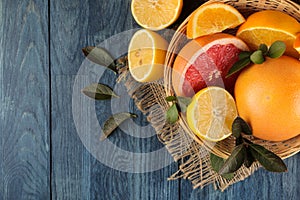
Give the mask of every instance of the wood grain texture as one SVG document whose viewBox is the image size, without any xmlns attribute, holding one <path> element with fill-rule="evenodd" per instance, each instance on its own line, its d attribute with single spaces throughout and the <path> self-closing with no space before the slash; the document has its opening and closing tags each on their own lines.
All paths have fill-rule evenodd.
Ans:
<svg viewBox="0 0 300 200">
<path fill-rule="evenodd" d="M 1 129 L 0 148 L 0 174 L 1 178 L 0 193 L 0 199 L 50 199 L 50 149 L 49 140 L 50 136 L 49 115 L 49 89 L 48 38 L 48 2 L 41 0 L 26 0 L 22 1 L 8 0 L 2 0 L 0 3 L 0 69 L 0 81 L 1 85 L 0 94 L 1 99 L 0 110 L 0 125 Z"/>
<path fill-rule="evenodd" d="M 81 51 L 82 47 L 86 46 L 88 15 L 89 8 L 88 1 L 50 0 L 50 34 L 51 40 L 50 44 L 51 64 L 52 118 L 52 172 L 52 199 L 90 199 L 89 189 L 90 187 L 90 156 L 79 139 L 72 118 L 72 89 L 76 73 L 83 59 Z"/>
<path fill-rule="evenodd" d="M 97 160 L 91 153 L 90 149 L 86 149 L 77 132 L 73 118 L 72 97 L 75 78 L 84 58 L 81 52 L 81 48 L 88 45 L 97 45 L 108 38 L 124 31 L 138 27 L 131 15 L 130 8 L 130 0 L 99 0 L 95 1 L 89 0 L 0 0 L 0 84 L 0 134 L 0 199 L 77 199 L 159 199 L 184 199 L 223 199 L 286 199 L 293 200 L 299 199 L 300 193 L 300 178 L 299 153 L 285 161 L 288 166 L 289 172 L 282 174 L 270 173 L 261 169 L 245 180 L 230 187 L 224 192 L 215 191 L 213 186 L 193 190 L 191 183 L 187 180 L 167 181 L 168 177 L 177 170 L 177 163 L 172 163 L 164 168 L 156 171 L 144 173 L 132 173 L 119 171 L 115 169 L 127 165 L 131 156 L 122 157 L 117 150 L 122 149 L 130 152 L 147 153 L 162 148 L 162 144 L 157 139 L 153 130 L 149 131 L 150 136 L 143 138 L 137 137 L 144 131 L 143 127 L 147 126 L 146 118 L 139 112 L 132 101 L 127 102 L 126 109 L 139 115 L 134 121 L 136 127 L 126 123 L 108 139 L 114 146 L 113 152 L 103 152 L 111 155 L 113 166 L 108 166 Z M 101 126 L 116 108 L 112 102 L 95 102 L 95 107 L 98 121 Z M 129 161 L 134 169 L 147 168 L 151 159 Z M 196 1 L 184 0 L 186 14 L 205 1 Z M 112 73 L 105 72 L 100 81 L 113 87 L 115 78 Z M 91 131 L 96 125 L 90 124 L 87 116 L 86 120 L 82 121 Z M 165 158 L 157 158 L 156 162 L 163 162 Z M 95 76 L 92 72 L 84 76 Z M 127 93 L 123 91 L 122 96 L 126 97 Z M 88 140 L 94 138 L 87 135 Z M 112 53 L 119 55 L 118 51 Z"/>
<path fill-rule="evenodd" d="M 89 199 L 89 194 L 88 190 L 89 186 L 90 170 L 90 156 L 85 150 L 83 145 L 79 139 L 72 119 L 71 103 L 71 94 L 74 76 L 70 75 L 57 75 L 52 77 L 52 93 L 57 95 L 52 95 L 52 172 L 51 170 L 52 178 L 52 199 Z M 64 91 L 63 93 L 58 91 Z"/>
<path fill-rule="evenodd" d="M 188 199 L 192 200 L 197 199 L 207 199 L 211 200 L 226 199 L 243 199 L 247 200 L 254 199 L 260 199 L 265 200 L 274 199 L 283 200 L 290 199 L 294 200 L 299 199 L 300 192 L 300 188 L 298 184 L 300 178 L 297 176 L 297 172 L 299 172 L 299 164 L 300 155 L 298 154 L 293 157 L 286 159 L 285 162 L 287 164 L 289 171 L 281 174 L 268 172 L 263 169 L 261 169 L 256 172 L 248 178 L 230 187 L 223 192 L 217 191 L 211 186 L 205 188 L 201 190 L 191 190 L 191 184 L 187 181 L 182 181 L 181 184 L 181 193 L 181 199 Z"/>
<path fill-rule="evenodd" d="M 115 147 L 113 152 L 102 152 L 112 154 L 112 162 L 114 166 L 107 167 L 89 154 L 78 137 L 72 117 L 72 90 L 76 73 L 85 58 L 80 51 L 82 47 L 89 45 L 95 45 L 115 34 L 136 27 L 129 11 L 130 1 L 107 1 L 103 0 L 99 1 L 85 1 L 81 0 L 73 1 L 67 1 L 53 0 L 51 3 L 51 45 L 52 121 L 52 171 L 53 177 L 52 181 L 53 199 L 174 199 L 178 199 L 178 181 L 168 182 L 167 179 L 177 168 L 177 164 L 175 163 L 163 169 L 153 172 L 137 174 L 118 171 L 114 168 L 122 167 L 124 163 L 128 162 L 128 158 L 120 156 L 117 151 L 118 148 L 134 152 L 149 152 L 162 147 L 152 130 L 153 137 L 145 139 L 140 139 L 129 136 L 119 129 L 110 137 Z M 109 117 L 111 113 L 110 106 L 110 101 L 96 103 L 98 121 L 102 125 L 105 119 Z M 101 82 L 113 86 L 113 74 L 108 73 L 101 78 Z M 135 160 L 131 165 L 135 168 L 145 167 L 147 160 Z M 141 116 L 136 120 L 136 123 L 145 123 L 146 119 Z M 132 129 L 131 134 L 139 133 L 140 129 Z M 89 124 L 88 118 L 82 122 L 82 124 Z M 130 105 L 131 109 L 136 109 L 131 101 Z M 89 129 L 93 129 L 92 125 Z"/>
</svg>

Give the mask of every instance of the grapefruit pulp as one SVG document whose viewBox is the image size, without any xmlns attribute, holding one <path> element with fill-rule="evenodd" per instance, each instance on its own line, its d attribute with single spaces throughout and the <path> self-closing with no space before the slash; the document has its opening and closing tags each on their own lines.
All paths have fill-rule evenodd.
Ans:
<svg viewBox="0 0 300 200">
<path fill-rule="evenodd" d="M 182 48 L 175 60 L 172 73 L 172 84 L 176 94 L 179 96 L 188 96 L 190 97 L 202 89 L 209 86 L 214 86 L 225 87 L 228 91 L 232 93 L 237 76 L 232 76 L 225 79 L 225 77 L 229 70 L 238 59 L 239 53 L 242 51 L 247 51 L 248 47 L 243 41 L 236 37 L 225 33 L 219 33 L 211 35 L 203 36 L 191 41 Z"/>
</svg>

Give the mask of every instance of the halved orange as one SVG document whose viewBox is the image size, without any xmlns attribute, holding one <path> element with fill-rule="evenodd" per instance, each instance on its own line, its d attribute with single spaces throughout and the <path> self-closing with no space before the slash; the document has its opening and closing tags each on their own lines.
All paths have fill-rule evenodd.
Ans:
<svg viewBox="0 0 300 200">
<path fill-rule="evenodd" d="M 199 91 L 193 98 L 187 109 L 187 121 L 189 126 L 194 133 L 201 138 L 207 140 L 216 142 L 222 140 L 226 138 L 232 134 L 231 128 L 234 120 L 237 116 L 237 111 L 234 99 L 226 90 L 220 87 L 208 87 Z"/>
<path fill-rule="evenodd" d="M 299 32 L 296 36 L 296 38 L 293 44 L 293 48 L 300 54 L 300 34 Z"/>
<path fill-rule="evenodd" d="M 183 0 L 132 0 L 131 7 L 131 11 L 133 16 L 135 20 L 141 27 L 152 30 L 161 30 L 167 27 L 177 20 L 181 12 L 183 3 Z"/>
<path fill-rule="evenodd" d="M 238 30 L 236 36 L 240 38 L 248 45 L 250 49 L 255 50 L 259 47 L 260 44 L 265 44 L 269 46 L 274 42 L 278 40 L 285 42 L 286 46 L 286 55 L 292 56 L 298 58 L 299 54 L 293 47 L 298 33 L 300 32 L 300 23 L 295 19 L 287 14 L 280 11 L 266 10 L 264 11 L 256 12 L 248 17 L 246 21 Z"/>
<path fill-rule="evenodd" d="M 222 3 L 215 2 L 217 3 L 202 4 L 197 10 L 196 9 L 193 13 L 187 24 L 187 38 L 193 39 L 198 37 L 215 33 L 221 32 L 229 28 L 234 28 L 243 23 L 245 20 L 238 10 L 233 7 L 233 6 Z"/>
</svg>

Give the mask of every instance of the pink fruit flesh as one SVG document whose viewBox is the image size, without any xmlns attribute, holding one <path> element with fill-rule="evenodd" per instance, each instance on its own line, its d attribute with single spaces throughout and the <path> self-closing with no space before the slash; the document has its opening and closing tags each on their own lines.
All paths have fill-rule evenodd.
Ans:
<svg viewBox="0 0 300 200">
<path fill-rule="evenodd" d="M 186 72 L 182 90 L 185 96 L 192 96 L 200 90 L 208 86 L 216 86 L 225 87 L 229 92 L 233 92 L 233 88 L 237 77 L 237 75 L 229 77 L 230 78 L 225 78 L 229 70 L 238 59 L 238 56 L 241 50 L 232 44 L 222 45 L 217 44 L 208 49 L 209 50 L 205 53 L 200 54 L 193 64 L 189 66 Z"/>
</svg>

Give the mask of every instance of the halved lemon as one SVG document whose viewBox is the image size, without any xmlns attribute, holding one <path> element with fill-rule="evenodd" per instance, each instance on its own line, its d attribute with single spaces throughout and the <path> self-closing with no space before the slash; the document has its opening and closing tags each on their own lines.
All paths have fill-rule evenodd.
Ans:
<svg viewBox="0 0 300 200">
<path fill-rule="evenodd" d="M 245 21 L 245 18 L 241 15 L 239 11 L 232 6 L 223 3 L 215 2 L 216 3 L 202 4 L 198 9 L 194 11 L 189 20 L 187 26 L 187 38 L 193 39 L 198 37 L 215 33 L 221 32 L 226 29 L 230 28 L 234 28 L 241 24 Z"/>
<path fill-rule="evenodd" d="M 133 16 L 135 20 L 141 27 L 152 30 L 161 30 L 167 27 L 177 20 L 181 12 L 183 3 L 183 0 L 132 0 L 131 7 L 131 11 Z"/>
<path fill-rule="evenodd" d="M 194 133 L 201 138 L 206 140 L 215 142 L 220 141 L 226 138 L 232 134 L 232 124 L 234 120 L 237 116 L 237 111 L 235 102 L 232 96 L 224 89 L 220 87 L 211 86 L 213 87 L 208 87 L 201 90 L 193 97 L 191 103 L 187 109 L 187 121 L 189 126 Z"/>
<path fill-rule="evenodd" d="M 141 82 L 148 82 L 157 80 L 163 77 L 164 71 L 164 64 L 166 53 L 168 46 L 168 42 L 158 34 L 149 30 L 141 29 L 134 34 L 130 42 L 128 50 L 128 60 L 129 70 L 132 76 L 136 81 Z"/>
</svg>

